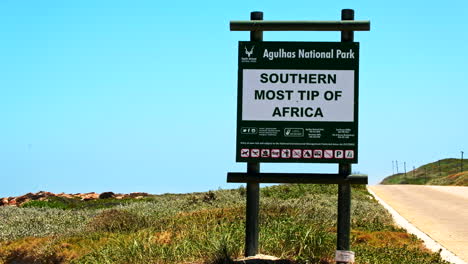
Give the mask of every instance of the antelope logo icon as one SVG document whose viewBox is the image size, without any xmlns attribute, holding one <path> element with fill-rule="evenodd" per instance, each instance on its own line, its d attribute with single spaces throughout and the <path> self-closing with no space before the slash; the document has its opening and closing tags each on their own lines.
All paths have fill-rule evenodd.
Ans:
<svg viewBox="0 0 468 264">
<path fill-rule="evenodd" d="M 253 53 L 254 47 L 256 46 L 251 46 L 253 47 L 249 50 L 251 51 L 247 50 L 247 48 L 245 45 L 244 49 L 245 47 L 245 51 L 246 55 L 250 58 Z"/>
<path fill-rule="evenodd" d="M 253 55 L 254 51 L 255 45 L 253 45 L 250 47 L 250 51 L 247 46 L 248 45 L 250 44 L 248 44 L 244 46 L 244 51 L 246 56 L 242 56 L 244 55 L 240 52 L 241 62 L 246 63 L 255 63 L 257 62 L 257 58 Z"/>
</svg>

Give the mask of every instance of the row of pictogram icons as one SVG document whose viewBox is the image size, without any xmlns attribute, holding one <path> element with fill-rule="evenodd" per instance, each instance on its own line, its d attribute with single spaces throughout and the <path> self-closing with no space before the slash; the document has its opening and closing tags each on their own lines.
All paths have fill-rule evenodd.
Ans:
<svg viewBox="0 0 468 264">
<path fill-rule="evenodd" d="M 290 159 L 288 158 L 298 159 L 302 158 L 305 159 L 343 159 L 354 159 L 354 150 L 322 150 L 314 149 L 316 150 L 308 149 L 253 149 L 243 148 L 240 153 L 242 158 L 277 158 Z"/>
</svg>

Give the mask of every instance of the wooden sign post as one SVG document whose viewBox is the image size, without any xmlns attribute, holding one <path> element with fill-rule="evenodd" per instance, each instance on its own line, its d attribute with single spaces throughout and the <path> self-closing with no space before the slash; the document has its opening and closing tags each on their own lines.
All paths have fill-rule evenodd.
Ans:
<svg viewBox="0 0 468 264">
<path fill-rule="evenodd" d="M 350 251 L 351 184 L 368 184 L 367 175 L 351 175 L 351 163 L 358 163 L 358 81 L 359 43 L 354 42 L 354 31 L 370 31 L 370 21 L 354 21 L 354 10 L 343 8 L 340 21 L 263 21 L 263 12 L 252 12 L 250 21 L 231 21 L 230 26 L 231 31 L 250 31 L 250 42 L 239 42 L 239 62 L 236 162 L 247 162 L 247 173 L 228 173 L 226 181 L 236 183 L 247 183 L 245 256 L 255 256 L 258 252 L 259 220 L 259 183 L 291 183 L 338 184 L 338 210 L 336 263 L 354 263 L 354 252 Z M 341 42 L 263 42 L 263 31 L 341 31 Z M 260 162 L 307 163 L 335 163 L 339 165 L 338 174 L 310 173 L 260 173 Z"/>
</svg>

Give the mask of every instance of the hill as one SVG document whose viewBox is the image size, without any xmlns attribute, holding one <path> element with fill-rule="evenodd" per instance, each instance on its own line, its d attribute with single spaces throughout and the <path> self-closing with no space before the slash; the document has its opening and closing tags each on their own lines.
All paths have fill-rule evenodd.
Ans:
<svg viewBox="0 0 468 264">
<path fill-rule="evenodd" d="M 245 205 L 245 187 L 231 190 L 221 190 L 202 193 L 150 195 L 141 199 L 128 198 L 124 199 L 107 198 L 91 200 L 53 196 L 42 201 L 32 200 L 16 206 L 0 206 L 0 263 L 100 263 L 167 264 L 172 263 L 198 264 L 243 263 L 233 260 L 242 256 L 244 247 Z M 259 253 L 283 258 L 282 263 L 315 263 L 328 264 L 333 263 L 336 241 L 337 185 L 279 185 L 261 188 Z M 352 203 L 352 222 L 351 247 L 356 253 L 356 263 L 389 264 L 397 263 L 414 264 L 446 264 L 438 254 L 429 252 L 417 238 L 394 226 L 391 216 L 367 191 L 364 186 L 353 186 Z"/>
<path fill-rule="evenodd" d="M 447 185 L 468 186 L 468 159 L 463 159 L 463 172 L 460 172 L 461 166 L 461 159 L 443 159 L 419 167 L 406 173 L 406 175 L 403 173 L 394 174 L 385 178 L 380 184 L 409 184 L 432 185 Z"/>
</svg>

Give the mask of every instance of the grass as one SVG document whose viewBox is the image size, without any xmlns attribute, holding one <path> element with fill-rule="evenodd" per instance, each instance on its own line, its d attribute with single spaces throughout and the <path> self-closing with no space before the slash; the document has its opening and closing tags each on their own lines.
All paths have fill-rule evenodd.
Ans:
<svg viewBox="0 0 468 264">
<path fill-rule="evenodd" d="M 29 207 L 38 208 L 46 208 L 69 209 L 87 209 L 85 208 L 94 209 L 99 209 L 106 208 L 134 203 L 144 202 L 152 198 L 132 199 L 127 198 L 125 199 L 115 199 L 111 198 L 107 199 L 100 199 L 85 201 L 78 198 L 72 198 L 60 197 L 52 196 L 43 201 L 35 200 L 29 201 L 21 205 L 21 207 L 26 208 L 31 208 Z"/>
<path fill-rule="evenodd" d="M 382 182 L 382 184 L 408 184 L 431 185 L 445 185 L 468 186 L 468 159 L 463 159 L 463 172 L 460 171 L 461 167 L 461 159 L 445 159 L 427 164 L 410 171 L 405 174 L 401 173 L 396 174 L 386 177 Z"/>
<path fill-rule="evenodd" d="M 54 200 L 39 204 L 32 203 L 22 208 L 8 207 L 0 208 L 0 240 L 0 263 L 159 263 L 193 263 L 208 264 L 229 263 L 243 254 L 245 215 L 245 188 L 189 194 L 154 196 L 140 202 L 127 202 L 116 205 L 109 201 L 113 205 L 109 208 L 78 206 L 74 205 L 57 207 Z M 260 235 L 259 248 L 260 253 L 287 259 L 294 263 L 333 263 L 336 240 L 336 216 L 337 188 L 333 185 L 279 185 L 261 189 Z M 364 187 L 353 186 L 352 216 L 352 248 L 356 253 L 357 264 L 369 263 L 388 264 L 392 263 L 418 264 L 423 263 L 442 264 L 439 255 L 426 250 L 418 239 L 395 227 L 389 214 L 369 195 Z"/>
</svg>

